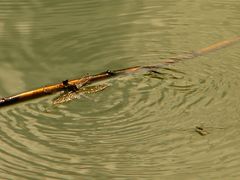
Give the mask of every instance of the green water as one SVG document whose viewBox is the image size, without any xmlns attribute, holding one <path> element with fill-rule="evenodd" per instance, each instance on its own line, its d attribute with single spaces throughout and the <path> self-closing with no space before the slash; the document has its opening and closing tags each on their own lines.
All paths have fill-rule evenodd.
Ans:
<svg viewBox="0 0 240 180">
<path fill-rule="evenodd" d="M 54 107 L 51 102 L 54 97 L 48 97 L 0 109 L 0 179 L 103 179 L 214 179 L 240 179 L 240 173 L 240 92 L 240 56 L 239 43 L 210 54 L 172 65 L 169 70 L 159 70 L 165 74 L 148 76 L 138 74 L 104 82 L 110 86 L 105 90 L 73 102 Z M 26 1 L 0 0 L 0 98 L 38 87 L 89 74 L 95 74 L 107 70 L 124 68 L 129 66 L 158 64 L 165 58 L 206 47 L 211 44 L 240 35 L 240 4 L 238 0 L 203 0 L 199 1 L 155 0 L 92 0 L 46 1 L 40 0 Z M 195 126 L 201 126 L 210 133 L 203 137 L 195 131 Z"/>
</svg>

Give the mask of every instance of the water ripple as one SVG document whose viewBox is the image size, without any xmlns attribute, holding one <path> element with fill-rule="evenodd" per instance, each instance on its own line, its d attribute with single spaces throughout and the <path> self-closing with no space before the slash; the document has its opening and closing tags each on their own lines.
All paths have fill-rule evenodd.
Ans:
<svg viewBox="0 0 240 180">
<path fill-rule="evenodd" d="M 160 69 L 158 73 L 146 73 L 105 81 L 109 86 L 106 90 L 75 101 L 57 106 L 52 106 L 50 97 L 28 102 L 5 108 L 0 110 L 0 172 L 1 179 L 75 179 L 112 179 L 116 178 L 129 179 L 141 178 L 152 179 L 204 179 L 208 178 L 213 179 L 239 177 L 239 112 L 239 83 L 240 73 L 238 44 L 222 51 Z M 2 43 L 0 47 L 2 68 L 0 75 L 1 85 L 0 94 L 14 93 L 46 83 L 60 81 L 65 78 L 90 73 L 94 74 L 109 69 L 116 69 L 129 66 L 158 64 L 162 59 L 180 54 L 188 50 L 200 49 L 220 40 L 236 35 L 239 30 L 237 1 L 201 1 L 178 2 L 173 0 L 164 2 L 152 1 L 113 2 L 107 1 L 74 1 L 60 2 L 20 1 L 16 4 L 6 1 L 0 2 L 0 38 Z M 201 126 L 210 133 L 201 137 L 195 130 L 195 126 Z"/>
</svg>

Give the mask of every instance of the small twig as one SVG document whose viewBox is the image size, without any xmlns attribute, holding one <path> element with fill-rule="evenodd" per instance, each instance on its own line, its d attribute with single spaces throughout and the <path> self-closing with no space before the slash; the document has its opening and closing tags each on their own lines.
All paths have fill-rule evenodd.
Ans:
<svg viewBox="0 0 240 180">
<path fill-rule="evenodd" d="M 179 62 L 184 60 L 191 59 L 196 57 L 201 56 L 214 51 L 228 46 L 240 41 L 240 37 L 237 37 L 232 39 L 223 41 L 220 42 L 199 50 L 188 53 L 185 53 L 181 55 L 167 59 L 166 59 L 160 64 L 155 65 L 151 66 L 141 66 L 131 67 L 123 69 L 111 71 L 107 71 L 99 74 L 81 77 L 82 78 L 71 80 L 67 80 L 57 84 L 46 86 L 33 90 L 24 92 L 16 95 L 3 98 L 0 99 L 0 107 L 2 107 L 13 104 L 36 98 L 41 97 L 65 90 L 71 90 L 73 91 L 78 89 L 78 87 L 82 87 L 99 81 L 104 80 L 111 78 L 116 77 L 120 75 L 125 75 L 135 73 L 141 71 L 139 70 L 146 71 L 153 71 L 156 69 L 163 67 L 170 64 Z"/>
</svg>

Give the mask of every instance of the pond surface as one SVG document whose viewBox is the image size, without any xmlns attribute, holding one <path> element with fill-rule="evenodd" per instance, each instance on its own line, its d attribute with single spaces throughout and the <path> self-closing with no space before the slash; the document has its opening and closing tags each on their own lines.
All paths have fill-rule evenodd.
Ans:
<svg viewBox="0 0 240 180">
<path fill-rule="evenodd" d="M 75 101 L 54 107 L 51 102 L 54 96 L 26 102 L 0 109 L 0 179 L 7 179 L 164 179 L 239 179 L 240 175 L 240 60 L 240 42 L 210 54 L 172 65 L 169 69 L 159 70 L 163 74 L 147 76 L 143 74 L 137 74 L 105 82 L 110 86 L 103 91 Z M 67 1 L 59 0 L 44 1 L 40 0 L 26 1 L 1 0 L 0 7 L 0 97 L 8 96 L 49 84 L 57 83 L 67 79 L 77 78 L 89 74 L 95 74 L 110 69 L 118 69 L 138 65 L 149 65 L 160 63 L 165 58 L 206 47 L 219 41 L 239 36 L 240 28 L 240 4 L 238 0 L 203 0 L 199 1 L 155 0 L 100 0 L 71 0 Z M 206 135 L 195 130 L 205 130 Z"/>
</svg>

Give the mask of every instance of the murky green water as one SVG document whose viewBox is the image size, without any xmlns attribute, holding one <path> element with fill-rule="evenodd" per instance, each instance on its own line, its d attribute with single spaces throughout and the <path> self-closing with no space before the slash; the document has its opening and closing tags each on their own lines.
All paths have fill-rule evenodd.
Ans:
<svg viewBox="0 0 240 180">
<path fill-rule="evenodd" d="M 90 100 L 85 98 L 53 108 L 51 104 L 52 97 L 31 101 L 6 108 L 0 109 L 0 179 L 150 179 L 240 179 L 240 173 L 240 92 L 240 60 L 239 43 L 211 54 L 173 65 L 170 70 L 164 70 L 164 75 L 151 77 L 140 74 L 110 81 L 110 87 L 103 91 L 89 96 Z M 137 65 L 149 65 L 159 63 L 164 59 L 187 51 L 196 50 L 222 40 L 238 36 L 240 31 L 240 4 L 238 0 L 187 1 L 167 0 L 121 0 L 117 1 L 105 0 L 93 0 L 45 1 L 41 0 L 25 1 L 0 0 L 0 97 L 7 96 L 48 84 L 60 82 L 68 78 L 75 78 L 88 74 L 94 74 L 110 69 L 117 69 Z M 202 137 L 194 130 L 197 125 L 203 127 L 210 133 Z"/>
</svg>

